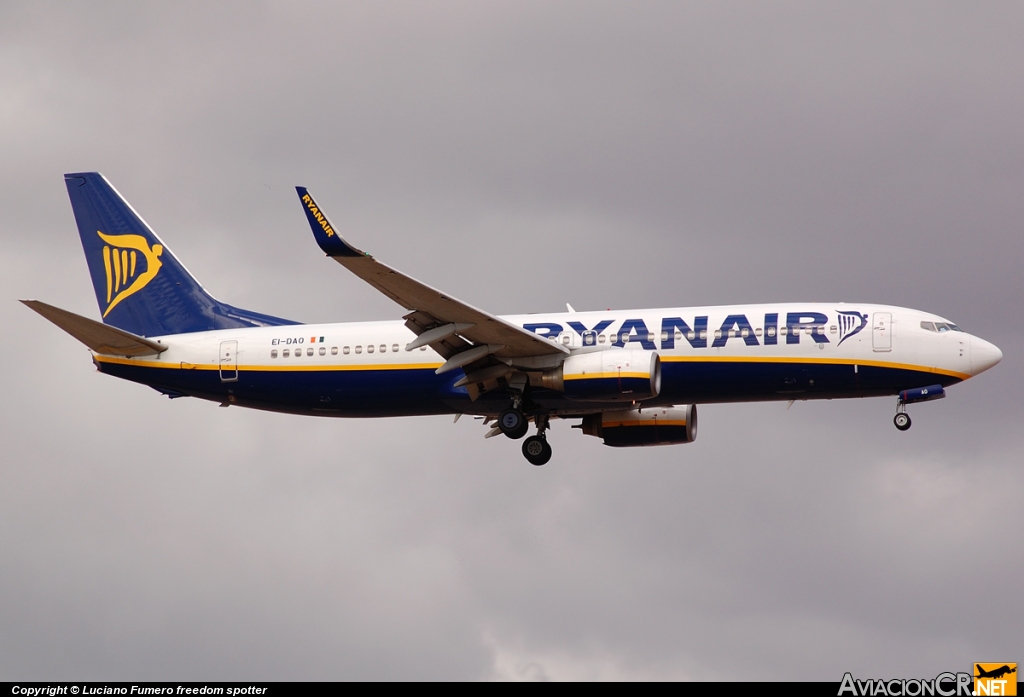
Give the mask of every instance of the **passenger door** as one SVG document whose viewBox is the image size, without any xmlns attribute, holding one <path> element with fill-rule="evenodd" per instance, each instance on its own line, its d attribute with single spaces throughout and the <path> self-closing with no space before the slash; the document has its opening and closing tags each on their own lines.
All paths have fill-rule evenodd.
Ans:
<svg viewBox="0 0 1024 697">
<path fill-rule="evenodd" d="M 219 370 L 221 382 L 232 382 L 238 380 L 237 357 L 237 341 L 232 340 L 230 341 L 222 341 L 220 345 Z"/>
<path fill-rule="evenodd" d="M 892 345 L 891 329 L 892 319 L 892 314 L 888 312 L 875 312 L 873 315 L 872 328 L 872 338 L 873 350 L 876 352 L 886 352 L 891 351 Z"/>
</svg>

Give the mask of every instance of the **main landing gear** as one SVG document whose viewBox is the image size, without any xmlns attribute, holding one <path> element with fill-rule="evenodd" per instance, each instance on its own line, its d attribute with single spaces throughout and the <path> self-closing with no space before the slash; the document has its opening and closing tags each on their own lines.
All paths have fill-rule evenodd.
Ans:
<svg viewBox="0 0 1024 697">
<path fill-rule="evenodd" d="M 534 418 L 538 428 L 538 435 L 531 436 L 524 441 L 522 448 L 523 455 L 533 466 L 541 466 L 547 463 L 551 459 L 552 453 L 552 449 L 546 439 L 546 431 L 549 425 L 549 416 L 539 414 Z"/>
<path fill-rule="evenodd" d="M 529 427 L 529 421 L 518 406 L 514 406 L 501 412 L 498 418 L 498 427 L 504 435 L 512 439 L 519 439 L 527 434 Z"/>
<path fill-rule="evenodd" d="M 523 413 L 524 392 L 518 391 L 512 391 L 512 405 L 500 413 L 497 420 L 497 428 L 506 436 L 511 439 L 521 439 L 526 435 L 529 429 L 529 418 Z M 546 438 L 546 431 L 549 426 L 549 415 L 537 413 L 533 418 L 537 426 L 537 434 L 526 439 L 523 444 L 522 451 L 525 458 L 532 464 L 536 466 L 544 465 L 551 459 L 552 449 Z"/>
<path fill-rule="evenodd" d="M 551 459 L 552 453 L 552 448 L 547 442 L 546 437 L 542 435 L 535 435 L 528 438 L 523 442 L 522 451 L 524 456 L 533 466 L 541 466 L 547 463 Z"/>
<path fill-rule="evenodd" d="M 544 414 L 537 414 L 534 418 L 538 431 L 537 435 L 531 436 L 524 441 L 522 448 L 523 455 L 530 463 L 536 466 L 544 465 L 551 459 L 552 449 L 546 439 L 546 431 L 549 426 L 549 417 Z M 529 420 L 522 411 L 522 397 L 515 394 L 512 406 L 499 414 L 497 421 L 497 428 L 510 439 L 522 439 L 529 430 Z"/>
</svg>

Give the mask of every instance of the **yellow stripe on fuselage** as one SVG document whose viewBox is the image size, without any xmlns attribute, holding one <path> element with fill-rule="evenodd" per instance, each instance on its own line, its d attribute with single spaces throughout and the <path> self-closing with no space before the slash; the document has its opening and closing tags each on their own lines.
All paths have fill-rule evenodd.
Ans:
<svg viewBox="0 0 1024 697">
<path fill-rule="evenodd" d="M 847 365 L 906 370 L 950 376 L 962 380 L 970 378 L 969 374 L 928 366 L 873 360 L 801 357 L 681 356 L 661 356 L 662 362 L 713 363 L 745 363 L 749 364 L 766 363 L 792 364 Z M 299 364 L 283 365 L 238 365 L 236 370 L 264 372 L 360 371 L 375 370 L 400 370 L 435 369 L 443 365 L 438 362 L 415 364 L 347 364 L 303 365 Z M 94 357 L 100 362 L 168 369 L 182 369 L 182 362 L 160 361 L 145 361 L 98 354 Z M 599 373 L 565 376 L 564 380 L 627 378 L 648 378 L 649 374 L 645 372 L 631 373 Z M 219 370 L 222 366 L 218 364 L 193 364 L 185 362 L 190 370 Z"/>
<path fill-rule="evenodd" d="M 721 356 L 667 356 L 661 355 L 661 362 L 719 363 L 774 363 L 864 366 L 915 371 L 945 375 L 963 380 L 970 378 L 969 374 L 934 367 L 892 362 L 851 358 L 828 358 L 771 356 L 765 357 Z"/>
<path fill-rule="evenodd" d="M 223 367 L 233 370 L 267 372 L 296 372 L 374 370 L 396 370 L 435 369 L 441 366 L 440 362 L 417 364 L 382 364 L 342 365 L 338 364 L 320 365 L 265 365 L 203 364 L 175 361 L 143 361 L 113 356 L 101 355 L 94 356 L 99 362 L 146 367 L 170 369 L 209 370 L 219 370 Z"/>
<path fill-rule="evenodd" d="M 672 420 L 673 421 L 661 420 L 650 420 L 648 421 L 630 421 L 608 422 L 602 423 L 602 428 L 622 427 L 645 426 L 675 426 L 686 427 L 686 421 Z"/>
<path fill-rule="evenodd" d="M 602 373 L 594 373 L 566 375 L 562 379 L 566 381 L 572 380 L 595 379 L 639 378 L 649 379 L 651 375 L 647 372 L 606 372 Z"/>
</svg>

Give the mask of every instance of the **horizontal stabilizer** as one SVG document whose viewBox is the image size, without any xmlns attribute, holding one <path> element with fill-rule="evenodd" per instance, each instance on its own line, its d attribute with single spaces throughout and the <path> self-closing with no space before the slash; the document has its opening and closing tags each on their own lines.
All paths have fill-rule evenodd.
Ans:
<svg viewBox="0 0 1024 697">
<path fill-rule="evenodd" d="M 93 351 L 100 354 L 119 355 L 131 357 L 157 354 L 166 351 L 168 347 L 109 325 L 90 319 L 36 300 L 22 300 L 20 301 L 80 341 Z"/>
</svg>

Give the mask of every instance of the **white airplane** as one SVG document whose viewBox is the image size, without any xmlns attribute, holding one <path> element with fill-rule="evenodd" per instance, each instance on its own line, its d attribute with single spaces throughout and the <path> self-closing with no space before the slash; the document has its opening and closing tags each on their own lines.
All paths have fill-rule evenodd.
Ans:
<svg viewBox="0 0 1024 697">
<path fill-rule="evenodd" d="M 905 405 L 945 397 L 945 388 L 991 368 L 1003 358 L 999 348 L 941 317 L 912 309 L 866 304 L 802 303 L 583 312 L 498 317 L 471 306 L 387 266 L 343 240 L 304 188 L 296 188 L 316 240 L 326 254 L 406 309 L 404 320 L 310 325 L 235 308 L 211 297 L 100 173 L 77 173 L 64 175 L 102 316 L 102 323 L 34 300 L 21 301 L 88 346 L 98 371 L 147 385 L 172 398 L 190 396 L 230 405 L 317 416 L 364 417 L 440 414 L 474 414 L 493 427 L 486 435 L 521 439 L 534 423 L 536 431 L 521 448 L 529 463 L 543 466 L 552 456 L 546 435 L 552 419 L 575 419 L 584 434 L 600 437 L 606 445 L 623 447 L 688 443 L 696 439 L 698 403 L 897 396 L 896 427 L 904 432 L 912 425 Z"/>
</svg>

